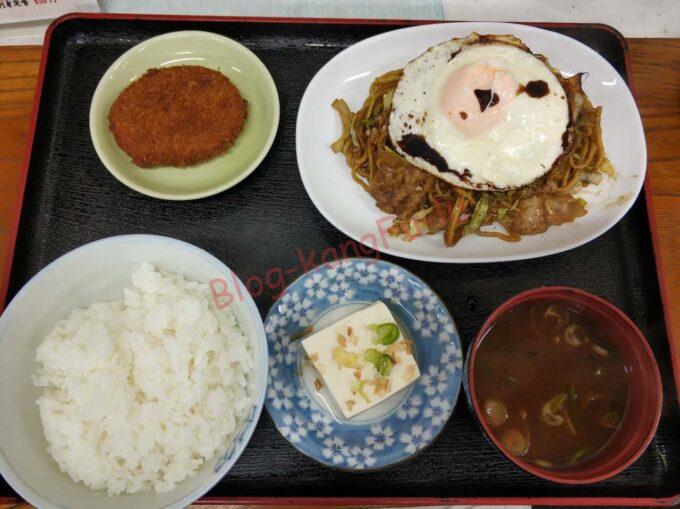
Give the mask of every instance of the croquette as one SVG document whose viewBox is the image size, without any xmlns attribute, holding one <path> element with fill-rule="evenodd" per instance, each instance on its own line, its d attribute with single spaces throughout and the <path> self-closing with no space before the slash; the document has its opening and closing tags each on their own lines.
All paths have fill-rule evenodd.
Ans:
<svg viewBox="0 0 680 509">
<path fill-rule="evenodd" d="M 124 89 L 113 103 L 108 115 L 109 127 L 119 147 L 130 156 L 135 164 L 143 168 L 163 166 L 187 167 L 213 158 L 225 152 L 233 145 L 243 128 L 248 112 L 248 104 L 234 84 L 223 73 L 204 67 L 187 65 L 150 69 Z"/>
</svg>

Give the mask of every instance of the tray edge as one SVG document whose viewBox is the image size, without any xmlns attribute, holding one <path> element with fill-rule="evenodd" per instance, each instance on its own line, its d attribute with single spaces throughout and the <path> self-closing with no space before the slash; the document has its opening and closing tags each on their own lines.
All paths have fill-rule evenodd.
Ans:
<svg viewBox="0 0 680 509">
<path fill-rule="evenodd" d="M 44 76 L 53 32 L 60 24 L 73 19 L 112 19 L 135 20 L 236 22 L 296 24 L 321 23 L 344 25 L 395 25 L 412 26 L 439 23 L 455 23 L 456 20 L 367 19 L 357 18 L 326 18 L 178 15 L 119 13 L 83 13 L 67 13 L 54 20 L 48 27 L 44 39 L 35 95 L 30 120 L 30 124 L 23 165 L 20 171 L 19 188 L 9 233 L 9 240 L 5 261 L 5 267 L 0 284 L 0 311 L 5 308 L 27 180 L 44 82 Z M 645 506 L 672 506 L 680 504 L 680 493 L 664 498 L 585 497 L 412 497 L 337 497 L 333 498 L 317 497 L 203 497 L 195 503 L 202 505 L 233 503 L 263 505 L 290 504 L 316 506 L 343 505 L 385 505 L 398 506 L 421 505 L 484 504 L 490 505 L 507 504 L 555 505 L 570 506 L 594 505 Z M 676 389 L 676 396 L 680 399 L 680 349 L 675 347 L 675 335 L 670 323 L 670 309 L 661 256 L 651 191 L 649 189 L 649 174 L 646 174 L 644 184 L 645 201 L 658 279 Z M 631 59 L 628 43 L 620 32 L 612 26 L 601 23 L 537 22 L 517 22 L 521 24 L 541 27 L 590 27 L 609 31 L 618 39 L 624 54 L 625 75 L 630 89 L 637 103 L 637 95 L 631 72 Z M 0 497 L 0 503 L 18 503 L 21 499 L 14 497 Z"/>
</svg>

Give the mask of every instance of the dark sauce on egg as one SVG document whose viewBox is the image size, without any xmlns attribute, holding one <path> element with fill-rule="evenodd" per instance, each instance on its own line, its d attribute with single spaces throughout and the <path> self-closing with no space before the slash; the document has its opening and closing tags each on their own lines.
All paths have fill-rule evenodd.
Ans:
<svg viewBox="0 0 680 509">
<path fill-rule="evenodd" d="M 464 182 L 469 183 L 471 175 L 471 172 L 466 168 L 460 171 L 449 168 L 448 164 L 438 151 L 431 147 L 422 135 L 410 134 L 405 134 L 398 143 L 399 146 L 405 153 L 414 157 L 418 157 L 426 161 L 436 167 L 439 172 L 443 172 L 453 173 Z"/>
<path fill-rule="evenodd" d="M 551 301 L 537 301 L 518 305 L 502 314 L 481 341 L 475 360 L 474 371 L 476 399 L 482 414 L 492 432 L 511 454 L 545 468 L 565 467 L 586 460 L 599 452 L 615 434 L 624 415 L 628 393 L 628 376 L 623 359 L 608 340 L 606 335 L 585 312 Z"/>
<path fill-rule="evenodd" d="M 430 146 L 422 135 L 414 134 L 405 134 L 399 142 L 399 146 L 405 153 L 415 157 L 421 158 L 434 166 L 440 171 L 444 172 L 449 170 L 448 165 L 446 161 L 439 152 Z"/>
<path fill-rule="evenodd" d="M 488 108 L 495 106 L 499 103 L 500 99 L 498 95 L 490 89 L 475 89 L 474 93 L 479 103 L 481 112 L 483 112 Z"/>
<path fill-rule="evenodd" d="M 534 81 L 530 81 L 525 85 L 520 85 L 518 89 L 517 94 L 525 93 L 533 98 L 541 98 L 549 94 L 549 86 L 545 81 L 541 80 L 536 80 Z"/>
</svg>

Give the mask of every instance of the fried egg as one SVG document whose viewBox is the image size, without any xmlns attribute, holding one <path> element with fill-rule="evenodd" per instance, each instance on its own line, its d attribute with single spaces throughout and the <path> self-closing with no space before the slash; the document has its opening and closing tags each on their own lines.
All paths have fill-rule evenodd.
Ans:
<svg viewBox="0 0 680 509">
<path fill-rule="evenodd" d="M 406 65 L 394 94 L 388 130 L 394 148 L 411 163 L 454 185 L 470 189 L 483 190 L 511 189 L 527 185 L 548 172 L 568 147 L 570 142 L 570 105 L 572 100 L 567 81 L 540 56 L 534 55 L 520 40 L 513 37 L 473 34 L 465 39 L 454 39 L 433 47 Z"/>
</svg>

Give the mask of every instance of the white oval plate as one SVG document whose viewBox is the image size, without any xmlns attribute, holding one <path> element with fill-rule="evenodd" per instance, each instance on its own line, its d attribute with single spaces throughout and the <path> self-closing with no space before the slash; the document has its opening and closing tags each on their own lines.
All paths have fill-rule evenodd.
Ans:
<svg viewBox="0 0 680 509">
<path fill-rule="evenodd" d="M 646 172 L 646 149 L 643 128 L 635 102 L 624 80 L 604 58 L 582 43 L 563 35 L 534 27 L 504 23 L 475 23 L 434 24 L 406 28 L 378 35 L 351 46 L 337 55 L 320 70 L 310 83 L 303 97 L 297 119 L 296 142 L 298 164 L 303 183 L 314 204 L 329 222 L 351 238 L 386 253 L 406 258 L 428 261 L 458 263 L 511 261 L 545 256 L 577 247 L 598 237 L 618 222 L 633 204 L 641 189 Z M 334 154 L 329 147 L 341 132 L 340 119 L 330 105 L 335 98 L 344 98 L 354 112 L 360 107 L 374 78 L 389 70 L 400 68 L 428 48 L 451 38 L 467 36 L 474 31 L 484 34 L 512 34 L 523 40 L 534 52 L 546 55 L 552 64 L 567 76 L 580 72 L 588 72 L 584 80 L 584 90 L 594 104 L 603 106 L 602 127 L 606 152 L 618 174 L 616 179 L 605 178 L 598 186 L 592 186 L 579 194 L 588 202 L 588 214 L 574 222 L 551 228 L 544 234 L 523 237 L 519 243 L 508 243 L 495 238 L 466 236 L 454 247 L 445 247 L 442 235 L 425 236 L 409 242 L 390 237 L 386 232 L 393 217 L 379 210 L 370 195 L 354 182 L 342 154 Z"/>
</svg>

